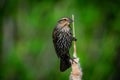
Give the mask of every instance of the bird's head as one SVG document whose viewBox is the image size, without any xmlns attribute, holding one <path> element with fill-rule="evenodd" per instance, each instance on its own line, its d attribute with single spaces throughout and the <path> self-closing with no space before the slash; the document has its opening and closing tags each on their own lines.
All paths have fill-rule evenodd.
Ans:
<svg viewBox="0 0 120 80">
<path fill-rule="evenodd" d="M 73 21 L 72 19 L 68 18 L 63 18 L 58 21 L 58 25 L 62 27 L 68 26 L 68 28 Z"/>
</svg>

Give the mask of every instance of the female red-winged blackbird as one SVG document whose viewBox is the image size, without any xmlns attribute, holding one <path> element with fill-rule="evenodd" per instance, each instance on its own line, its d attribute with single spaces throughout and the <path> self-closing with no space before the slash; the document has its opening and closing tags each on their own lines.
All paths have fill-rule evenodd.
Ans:
<svg viewBox="0 0 120 80">
<path fill-rule="evenodd" d="M 53 32 L 53 41 L 55 49 L 57 55 L 60 59 L 60 71 L 62 71 L 62 72 L 69 68 L 70 66 L 71 68 L 71 65 L 70 58 L 71 60 L 70 56 L 69 51 L 73 40 L 77 40 L 74 38 L 73 38 L 71 29 L 70 24 L 72 21 L 72 19 L 68 18 L 63 18 L 59 20 L 58 23 Z"/>
</svg>

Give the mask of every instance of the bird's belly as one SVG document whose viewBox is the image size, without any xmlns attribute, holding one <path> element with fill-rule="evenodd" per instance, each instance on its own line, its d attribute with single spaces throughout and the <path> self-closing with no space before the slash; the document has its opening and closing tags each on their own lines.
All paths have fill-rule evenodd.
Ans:
<svg viewBox="0 0 120 80">
<path fill-rule="evenodd" d="M 72 40 L 72 35 L 68 33 L 63 33 L 59 34 L 57 41 L 57 45 L 59 50 L 61 49 L 64 50 L 62 49 L 66 50 L 69 50 L 71 46 Z"/>
</svg>

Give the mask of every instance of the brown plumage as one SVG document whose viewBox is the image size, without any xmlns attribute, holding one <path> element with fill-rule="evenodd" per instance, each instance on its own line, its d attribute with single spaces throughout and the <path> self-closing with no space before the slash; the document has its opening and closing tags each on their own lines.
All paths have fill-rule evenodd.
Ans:
<svg viewBox="0 0 120 80">
<path fill-rule="evenodd" d="M 53 41 L 55 49 L 57 55 L 60 59 L 60 71 L 62 71 L 62 72 L 69 68 L 70 66 L 71 68 L 71 65 L 70 58 L 71 60 L 69 52 L 72 42 L 73 39 L 75 40 L 75 38 L 73 38 L 71 30 L 70 23 L 73 21 L 69 18 L 63 18 L 59 20 L 56 27 L 55 28 L 53 32 Z"/>
</svg>

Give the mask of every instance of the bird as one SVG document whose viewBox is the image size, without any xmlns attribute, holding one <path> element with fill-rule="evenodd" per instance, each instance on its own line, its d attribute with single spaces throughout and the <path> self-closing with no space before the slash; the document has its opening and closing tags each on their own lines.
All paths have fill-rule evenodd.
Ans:
<svg viewBox="0 0 120 80">
<path fill-rule="evenodd" d="M 77 38 L 73 37 L 71 26 L 70 26 L 73 21 L 72 19 L 67 17 L 65 17 L 61 18 L 60 20 L 58 20 L 57 24 L 54 29 L 52 35 L 54 47 L 57 55 L 60 60 L 60 71 L 63 72 L 67 70 L 67 69 L 71 67 L 71 61 L 73 60 L 70 56 L 69 50 L 70 50 L 72 43 L 72 41 L 76 41 L 76 39 Z"/>
</svg>

